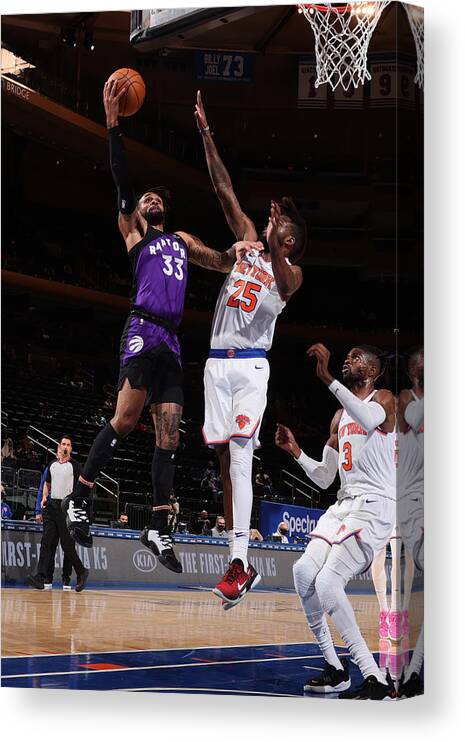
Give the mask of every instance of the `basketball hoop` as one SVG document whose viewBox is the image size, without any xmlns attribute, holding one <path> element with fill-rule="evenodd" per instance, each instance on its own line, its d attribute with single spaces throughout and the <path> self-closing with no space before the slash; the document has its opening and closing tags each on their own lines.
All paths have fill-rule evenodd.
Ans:
<svg viewBox="0 0 465 742">
<path fill-rule="evenodd" d="M 421 7 L 403 3 L 404 8 L 406 12 L 415 43 L 417 56 L 417 72 L 414 80 L 423 91 L 424 83 L 424 9 Z"/>
<path fill-rule="evenodd" d="M 303 13 L 313 29 L 315 40 L 316 66 L 317 76 L 315 87 L 327 83 L 334 89 L 340 84 L 346 92 L 351 86 L 356 87 L 371 79 L 367 64 L 368 47 L 373 33 L 385 7 L 390 4 L 390 0 L 384 0 L 380 2 L 354 2 L 344 5 L 298 4 L 299 12 Z"/>
</svg>

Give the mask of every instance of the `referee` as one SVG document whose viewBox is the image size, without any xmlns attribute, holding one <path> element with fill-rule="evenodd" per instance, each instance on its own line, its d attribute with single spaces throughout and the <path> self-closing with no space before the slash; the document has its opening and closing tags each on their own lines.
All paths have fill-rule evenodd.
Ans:
<svg viewBox="0 0 465 742">
<path fill-rule="evenodd" d="M 28 576 L 27 583 L 40 590 L 44 589 L 50 559 L 59 537 L 65 557 L 70 561 L 76 572 L 77 576 L 76 592 L 83 591 L 89 575 L 89 570 L 85 569 L 76 551 L 74 543 L 66 526 L 66 515 L 61 509 L 62 502 L 73 490 L 81 472 L 81 465 L 71 458 L 72 448 L 72 441 L 70 436 L 62 436 L 57 451 L 57 459 L 49 466 L 45 479 L 41 504 L 44 515 L 44 527 L 37 574 Z"/>
</svg>

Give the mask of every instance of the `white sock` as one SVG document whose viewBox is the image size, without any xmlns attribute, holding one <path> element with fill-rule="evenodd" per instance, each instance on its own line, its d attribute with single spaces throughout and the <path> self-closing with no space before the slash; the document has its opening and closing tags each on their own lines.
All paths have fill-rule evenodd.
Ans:
<svg viewBox="0 0 465 742">
<path fill-rule="evenodd" d="M 395 538 L 390 540 L 392 558 L 391 573 L 391 611 L 396 612 L 401 611 L 401 567 L 400 563 L 401 547 L 401 539 Z"/>
<path fill-rule="evenodd" d="M 326 662 L 337 669 L 344 669 L 336 653 L 325 615 L 315 588 L 315 579 L 325 560 L 330 547 L 327 543 L 320 539 L 312 539 L 307 550 L 299 560 L 294 563 L 293 570 L 294 584 L 309 626 L 315 637 Z"/>
<path fill-rule="evenodd" d="M 403 584 L 404 588 L 403 593 L 403 600 L 402 611 L 408 611 L 409 609 L 412 587 L 415 567 L 412 554 L 409 551 L 405 550 L 404 555 L 404 575 Z"/>
<path fill-rule="evenodd" d="M 410 663 L 406 671 L 405 676 L 405 682 L 409 679 L 413 672 L 417 673 L 419 675 L 423 664 L 424 656 L 424 629 L 423 624 L 410 662 Z"/>
<path fill-rule="evenodd" d="M 354 538 L 354 543 L 333 546 L 326 562 L 316 578 L 316 588 L 322 607 L 331 617 L 337 630 L 350 651 L 352 657 L 358 666 L 364 678 L 374 675 L 380 683 L 387 684 L 386 680 L 377 664 L 364 639 L 357 624 L 352 606 L 345 592 L 345 587 L 348 581 L 361 572 L 366 566 L 366 557 L 356 543 Z"/>
<path fill-rule="evenodd" d="M 253 439 L 230 439 L 230 473 L 232 488 L 233 512 L 233 540 L 231 560 L 240 559 L 246 571 L 248 567 L 247 553 L 248 551 L 250 523 L 253 499 L 252 478 L 253 450 Z"/>
<path fill-rule="evenodd" d="M 372 579 L 379 605 L 380 611 L 388 612 L 387 593 L 387 583 L 385 566 L 386 550 L 384 547 L 376 556 L 372 563 L 371 570 Z"/>
</svg>

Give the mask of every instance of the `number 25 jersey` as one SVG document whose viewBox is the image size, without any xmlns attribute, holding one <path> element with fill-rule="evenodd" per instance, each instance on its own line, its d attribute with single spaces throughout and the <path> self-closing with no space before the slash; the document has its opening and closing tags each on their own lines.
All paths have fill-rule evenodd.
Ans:
<svg viewBox="0 0 465 742">
<path fill-rule="evenodd" d="M 235 264 L 233 269 L 226 279 L 221 290 L 216 304 L 211 333 L 211 348 L 218 349 L 262 349 L 266 351 L 271 348 L 276 320 L 287 303 L 280 297 L 273 273 L 272 262 L 264 259 L 258 251 L 250 250 L 242 259 Z"/>
</svg>

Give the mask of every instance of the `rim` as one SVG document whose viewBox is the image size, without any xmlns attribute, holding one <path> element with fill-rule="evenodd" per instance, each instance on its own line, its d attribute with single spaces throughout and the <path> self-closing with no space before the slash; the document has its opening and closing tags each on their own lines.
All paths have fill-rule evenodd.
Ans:
<svg viewBox="0 0 465 742">
<path fill-rule="evenodd" d="M 361 5 L 366 4 L 374 4 L 367 0 L 367 2 L 361 3 L 347 3 L 344 5 L 331 5 L 327 4 L 325 5 L 308 3 L 300 4 L 299 7 L 304 8 L 314 9 L 323 12 L 344 13 L 350 10 L 353 6 L 357 4 Z"/>
</svg>

